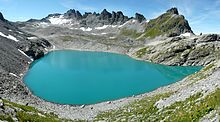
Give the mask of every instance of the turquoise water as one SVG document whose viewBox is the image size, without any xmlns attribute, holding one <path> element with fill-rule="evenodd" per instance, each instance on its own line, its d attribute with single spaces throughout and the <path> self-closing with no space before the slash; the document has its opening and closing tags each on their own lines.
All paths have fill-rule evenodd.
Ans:
<svg viewBox="0 0 220 122">
<path fill-rule="evenodd" d="M 48 101 L 57 103 L 62 104 L 92 104 L 105 101 L 113 100 L 134 95 L 136 95 L 151 91 L 158 88 L 175 82 L 182 79 L 187 76 L 201 69 L 203 67 L 190 67 L 168 66 L 160 65 L 136 60 L 124 55 L 115 54 L 111 53 L 95 52 L 71 51 L 53 51 L 48 54 L 44 57 L 34 62 L 31 66 L 27 74 L 24 78 L 25 83 L 32 92 L 37 96 Z"/>
</svg>

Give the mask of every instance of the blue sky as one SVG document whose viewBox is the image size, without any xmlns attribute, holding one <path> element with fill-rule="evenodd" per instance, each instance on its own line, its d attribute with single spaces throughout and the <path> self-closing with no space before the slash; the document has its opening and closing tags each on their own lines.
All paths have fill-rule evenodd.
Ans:
<svg viewBox="0 0 220 122">
<path fill-rule="evenodd" d="M 130 16 L 134 16 L 136 12 L 144 14 L 147 19 L 151 19 L 159 15 L 164 12 L 168 9 L 172 7 L 178 7 L 180 14 L 183 14 L 189 22 L 194 32 L 197 33 L 203 32 L 204 33 L 220 33 L 220 0 L 0 0 L 0 11 L 4 14 L 5 18 L 11 21 L 22 21 L 27 20 L 31 18 L 35 18 L 39 19 L 44 17 L 51 13 L 63 13 L 70 9 L 74 9 L 78 10 L 82 13 L 90 11 L 91 12 L 95 11 L 100 13 L 105 7 L 109 11 L 116 11 L 120 10 L 126 15 Z"/>
</svg>

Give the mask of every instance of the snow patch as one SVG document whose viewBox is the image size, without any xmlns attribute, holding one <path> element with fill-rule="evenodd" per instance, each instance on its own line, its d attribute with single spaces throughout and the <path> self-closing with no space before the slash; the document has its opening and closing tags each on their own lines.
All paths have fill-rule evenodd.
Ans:
<svg viewBox="0 0 220 122">
<path fill-rule="evenodd" d="M 17 75 L 13 73 L 9 73 L 9 75 L 13 76 L 18 77 Z"/>
<path fill-rule="evenodd" d="M 115 39 L 117 37 L 108 37 L 111 39 Z"/>
<path fill-rule="evenodd" d="M 49 26 L 49 24 L 45 22 L 41 22 L 41 24 L 40 22 L 38 26 L 40 26 L 44 28 Z"/>
<path fill-rule="evenodd" d="M 131 22 L 132 23 L 136 23 L 138 21 L 133 19 Z"/>
<path fill-rule="evenodd" d="M 120 28 L 124 26 L 129 24 L 129 25 L 133 24 L 137 22 L 138 21 L 133 19 L 131 20 L 130 20 L 119 26 L 118 27 Z"/>
<path fill-rule="evenodd" d="M 101 33 L 101 35 L 106 35 L 108 33 Z"/>
<path fill-rule="evenodd" d="M 25 34 L 23 32 L 17 31 L 19 34 Z"/>
<path fill-rule="evenodd" d="M 182 34 L 179 36 L 190 37 L 193 35 L 190 33 L 183 33 L 185 34 Z"/>
<path fill-rule="evenodd" d="M 93 35 L 99 35 L 101 34 L 94 33 L 90 33 Z"/>
<path fill-rule="evenodd" d="M 17 40 L 14 36 L 10 35 L 7 36 L 1 32 L 0 31 L 0 36 L 7 38 L 11 40 L 15 40 L 13 41 L 18 42 L 20 40 Z"/>
<path fill-rule="evenodd" d="M 113 28 L 117 27 L 117 25 L 111 25 L 112 29 Z"/>
<path fill-rule="evenodd" d="M 92 28 L 88 27 L 88 28 L 83 27 L 79 28 L 83 31 L 92 31 Z"/>
<path fill-rule="evenodd" d="M 72 21 L 69 19 L 65 19 L 63 15 L 58 16 L 60 17 L 51 17 L 47 20 L 49 20 L 51 24 L 60 25 L 69 23 Z"/>
<path fill-rule="evenodd" d="M 28 37 L 29 40 L 37 39 L 37 37 Z"/>
<path fill-rule="evenodd" d="M 110 27 L 114 28 L 118 26 L 119 25 L 104 25 L 100 27 L 95 27 L 96 30 L 102 30 L 107 28 Z"/>
<path fill-rule="evenodd" d="M 95 29 L 100 30 L 105 29 L 110 25 L 104 25 L 100 27 L 95 27 Z"/>
<path fill-rule="evenodd" d="M 27 57 L 32 61 L 34 60 L 22 51 L 19 49 L 18 50 L 18 51 Z"/>
</svg>

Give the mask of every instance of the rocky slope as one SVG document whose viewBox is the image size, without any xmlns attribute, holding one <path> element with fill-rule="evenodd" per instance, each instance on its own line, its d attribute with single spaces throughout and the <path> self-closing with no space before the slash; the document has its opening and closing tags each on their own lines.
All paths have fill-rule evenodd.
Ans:
<svg viewBox="0 0 220 122">
<path fill-rule="evenodd" d="M 143 47 L 139 49 L 133 54 L 132 55 L 138 58 L 140 58 L 144 60 L 148 60 L 152 62 L 157 63 L 168 65 L 190 66 L 205 66 L 215 61 L 219 60 L 220 56 L 219 51 L 220 53 L 220 40 L 219 35 L 215 34 L 204 34 L 206 35 L 198 36 L 183 36 L 183 35 L 171 38 L 164 39 L 160 39 L 160 43 L 157 43 L 155 46 L 152 42 L 147 44 Z"/>
<path fill-rule="evenodd" d="M 220 35 L 216 34 L 211 34 L 198 36 L 193 34 L 188 22 L 182 14 L 181 16 L 176 8 L 172 8 L 158 17 L 147 21 L 144 16 L 137 13 L 131 18 L 124 16 L 122 12 L 115 12 L 109 13 L 106 9 L 99 13 L 86 13 L 82 15 L 80 12 L 72 9 L 63 14 L 52 14 L 40 20 L 32 19 L 26 22 L 12 23 L 8 21 L 0 14 L 0 44 L 0 54 L 4 56 L 0 59 L 0 94 L 4 99 L 0 100 L 0 121 L 3 117 L 1 115 L 10 116 L 15 120 L 19 120 L 26 113 L 26 117 L 30 117 L 31 114 L 40 116 L 50 120 L 54 117 L 56 121 L 63 121 L 54 116 L 49 114 L 44 114 L 40 111 L 30 110 L 29 106 L 35 107 L 45 112 L 53 112 L 60 117 L 71 119 L 75 119 L 99 121 L 139 121 L 148 119 L 152 121 L 206 121 L 219 121 L 220 110 L 219 109 L 219 95 L 220 81 L 218 77 L 220 64 L 219 62 L 220 54 Z M 63 49 L 86 50 L 113 52 L 127 55 L 140 60 L 144 60 L 167 65 L 171 65 L 190 66 L 194 65 L 199 66 L 205 66 L 201 71 L 171 85 L 163 87 L 149 93 L 145 94 L 113 101 L 101 103 L 93 105 L 83 106 L 59 105 L 42 100 L 32 95 L 30 91 L 26 88 L 22 80 L 23 75 L 32 60 L 40 57 L 52 47 L 57 47 L 54 49 Z M 20 104 L 15 104 L 6 100 L 10 100 Z M 1 103 L 7 104 L 2 108 Z M 178 120 L 175 118 L 182 118 Z M 26 119 L 30 121 L 35 120 Z M 42 118 L 38 119 L 39 122 Z"/>
<path fill-rule="evenodd" d="M 29 66 L 32 61 L 39 58 L 43 56 L 47 49 L 51 48 L 51 44 L 47 41 L 45 39 L 39 38 L 31 34 L 26 33 L 22 31 L 15 26 L 10 22 L 5 19 L 4 18 L 2 14 L 0 12 L 0 67 L 0 97 L 16 97 L 22 99 L 29 95 L 30 93 L 22 81 L 25 72 Z M 2 109 L 1 107 L 0 114 L 1 116 Z"/>
</svg>

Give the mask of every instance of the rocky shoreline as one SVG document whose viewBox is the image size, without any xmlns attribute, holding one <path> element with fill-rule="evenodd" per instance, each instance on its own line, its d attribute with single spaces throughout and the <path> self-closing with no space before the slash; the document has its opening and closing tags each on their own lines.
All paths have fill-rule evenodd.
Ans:
<svg viewBox="0 0 220 122">
<path fill-rule="evenodd" d="M 70 119 L 75 120 L 73 119 L 88 120 L 92 120 L 100 113 L 106 111 L 117 109 L 124 106 L 129 104 L 135 101 L 135 100 L 139 100 L 146 97 L 170 92 L 185 91 L 182 89 L 186 89 L 183 87 L 189 87 L 187 86 L 193 82 L 189 80 L 190 76 L 186 78 L 173 84 L 159 88 L 151 92 L 135 96 L 124 98 L 117 100 L 99 103 L 91 105 L 83 105 L 79 106 L 71 105 L 62 105 L 45 101 L 38 97 L 33 95 L 28 89 L 29 88 L 25 87 L 28 91 L 28 95 L 20 97 L 16 96 L 11 97 L 9 96 L 5 96 L 2 98 L 9 99 L 13 102 L 20 103 L 24 105 L 27 104 L 47 113 L 52 112 L 58 115 L 62 118 Z M 181 95 L 175 94 L 179 97 L 174 96 L 173 98 L 167 98 L 168 102 L 164 101 L 157 105 L 160 106 L 169 103 L 172 103 L 179 100 L 183 100 L 191 95 L 198 93 L 198 91 L 193 92 L 188 93 L 186 92 L 180 94 L 184 97 L 181 97 Z M 209 86 L 213 86 L 213 84 L 209 85 L 204 86 L 192 86 L 192 89 L 201 89 L 198 87 L 205 87 L 207 91 L 211 87 Z M 217 79 L 216 88 L 220 87 L 220 84 Z M 61 50 L 56 48 L 48 51 L 47 53 L 51 51 L 57 50 Z M 212 77 L 217 78 L 215 77 L 219 75 L 214 75 L 208 76 L 206 77 Z M 24 74 L 27 72 L 28 68 L 27 66 L 26 69 L 23 73 Z M 210 90 L 210 92 L 214 91 L 214 88 Z M 86 50 L 87 51 L 97 51 L 95 50 Z M 131 55 L 127 55 L 132 57 L 133 58 L 137 59 Z M 21 77 L 20 81 L 23 82 Z M 122 53 L 117 52 L 121 55 Z M 215 72 L 217 73 L 220 72 L 220 71 Z M 209 80 L 208 81 L 212 80 L 209 78 Z M 81 51 L 85 51 L 85 50 L 81 50 Z M 187 94 L 187 96 L 185 95 L 183 94 Z M 174 102 L 170 102 L 171 101 L 169 100 L 173 101 Z M 204 81 L 204 82 L 209 83 L 205 81 Z"/>
<path fill-rule="evenodd" d="M 176 8 L 172 8 L 157 18 L 153 19 L 148 22 L 140 15 L 128 21 L 119 21 L 120 23 L 112 25 L 104 25 L 109 23 L 109 13 L 105 10 L 100 16 L 95 14 L 97 20 L 93 23 L 88 23 L 88 27 L 84 27 L 79 28 L 80 25 L 73 25 L 70 29 L 68 23 L 62 25 L 50 23 L 50 20 L 56 19 L 65 15 L 57 14 L 51 15 L 41 20 L 33 20 L 21 23 L 15 23 L 20 29 L 11 24 L 2 17 L 0 17 L 1 34 L 0 49 L 1 58 L 0 67 L 0 106 L 2 98 L 20 104 L 27 106 L 31 106 L 40 110 L 46 113 L 53 113 L 61 118 L 76 120 L 85 120 L 92 121 L 101 113 L 108 111 L 116 110 L 130 105 L 136 101 L 146 98 L 153 98 L 158 95 L 169 93 L 169 96 L 164 97 L 156 101 L 153 106 L 159 110 L 158 114 L 166 108 L 182 101 L 186 101 L 189 98 L 198 94 L 202 94 L 202 96 L 194 101 L 200 100 L 219 89 L 220 87 L 220 80 L 218 76 L 220 75 L 220 35 L 216 34 L 194 35 L 187 21 L 183 16 L 179 14 Z M 182 80 L 172 84 L 158 88 L 153 91 L 139 95 L 106 102 L 99 103 L 91 105 L 64 105 L 48 102 L 34 95 L 26 86 L 23 79 L 31 64 L 31 58 L 35 60 L 43 56 L 47 53 L 56 50 L 68 50 L 91 51 L 119 53 L 117 54 L 127 55 L 137 60 L 142 60 L 165 65 L 184 66 L 205 66 L 202 70 L 185 78 Z M 210 112 L 201 119 L 201 121 L 209 120 L 218 121 L 220 114 L 220 110 L 215 109 Z M 73 23 L 76 18 L 80 17 L 79 13 L 73 10 L 71 10 L 65 14 L 67 18 L 62 19 L 70 19 Z M 150 33 L 153 28 L 158 33 Z M 8 111 L 15 116 L 16 111 Z M 105 24 L 97 18 L 101 17 Z M 112 13 L 112 15 L 122 14 L 120 13 Z M 84 17 L 84 19 L 90 19 L 90 17 Z M 167 30 L 167 26 L 173 29 Z M 102 25 L 96 27 L 97 23 Z M 143 22 L 137 22 L 136 19 Z M 92 15 L 88 13 L 84 15 Z M 48 22 L 45 25 L 44 21 Z M 209 117 L 214 116 L 214 119 Z"/>
</svg>

